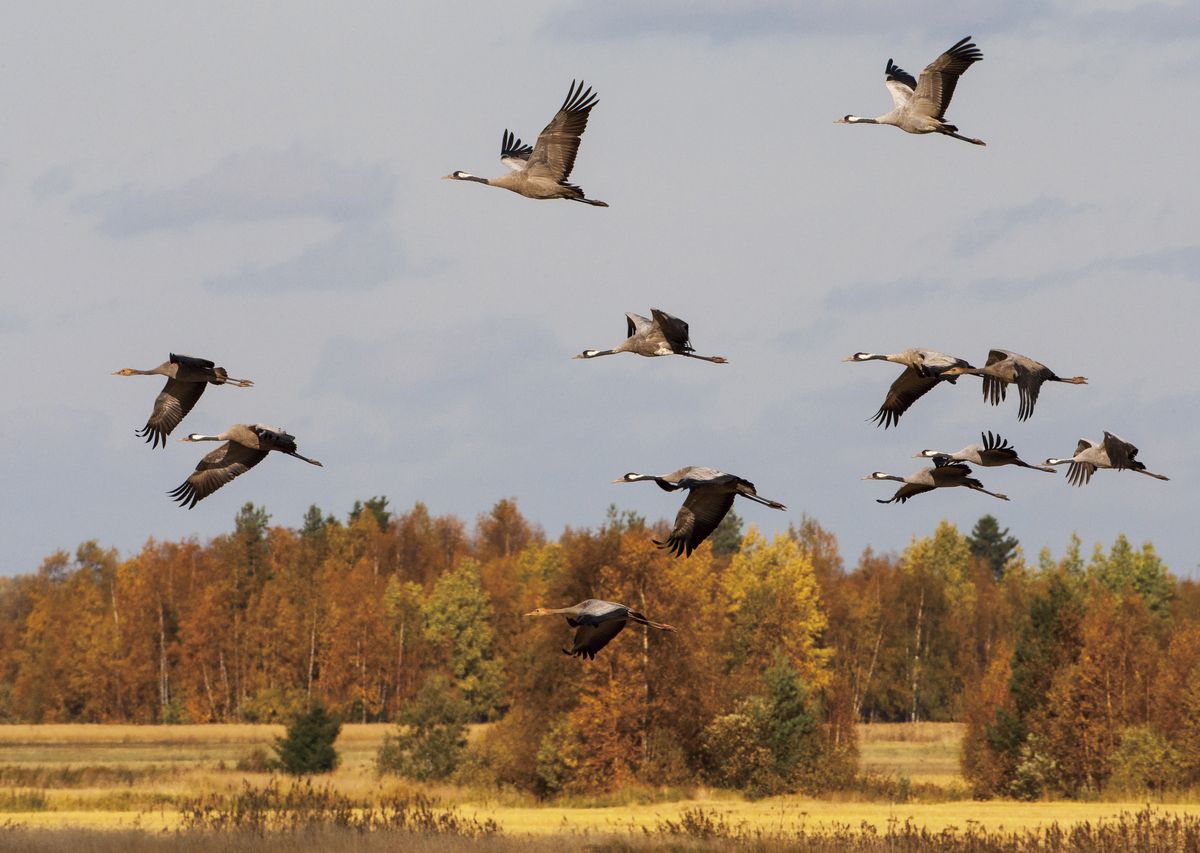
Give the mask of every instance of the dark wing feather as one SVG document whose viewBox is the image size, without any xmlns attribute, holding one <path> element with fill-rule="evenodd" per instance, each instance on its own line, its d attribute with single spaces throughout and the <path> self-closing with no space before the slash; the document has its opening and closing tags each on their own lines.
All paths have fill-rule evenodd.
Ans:
<svg viewBox="0 0 1200 853">
<path fill-rule="evenodd" d="M 571 88 L 559 111 L 541 133 L 528 159 L 527 171 L 530 175 L 550 178 L 561 183 L 565 182 L 571 173 L 580 143 L 580 138 L 586 127 L 590 110 L 598 102 L 598 96 L 593 93 L 590 87 L 585 91 L 583 81 L 572 81 Z"/>
<path fill-rule="evenodd" d="M 890 387 L 884 402 L 872 420 L 886 429 L 897 424 L 902 414 L 917 400 L 938 384 L 939 380 L 938 376 L 921 376 L 915 368 L 907 367 L 893 383 Z"/>
<path fill-rule="evenodd" d="M 575 633 L 572 648 L 562 650 L 568 655 L 593 659 L 597 653 L 622 631 L 626 623 L 627 619 L 623 617 L 618 619 L 609 619 L 596 624 L 580 624 Z"/>
<path fill-rule="evenodd" d="M 514 161 L 513 165 L 523 168 L 529 159 L 533 150 L 532 146 L 526 145 L 509 130 L 505 130 L 502 136 L 501 162 Z"/>
<path fill-rule="evenodd" d="M 151 416 L 143 428 L 135 433 L 156 447 L 166 445 L 166 438 L 192 409 L 205 390 L 206 384 L 202 382 L 186 382 L 170 378 L 167 382 L 155 401 Z"/>
<path fill-rule="evenodd" d="M 658 547 L 667 549 L 676 556 L 688 556 L 715 530 L 732 506 L 736 495 L 733 491 L 697 487 L 690 490 L 689 494 L 677 515 L 672 532 L 665 542 L 653 540 Z"/>
<path fill-rule="evenodd" d="M 910 74 L 894 64 L 890 57 L 885 68 L 885 81 L 897 81 L 907 86 L 911 89 L 915 90 L 917 85 L 917 80 Z"/>
<path fill-rule="evenodd" d="M 653 319 L 660 329 L 666 341 L 673 351 L 677 353 L 690 352 L 694 351 L 690 343 L 689 327 L 687 322 L 653 307 L 651 311 Z"/>
<path fill-rule="evenodd" d="M 935 486 L 916 484 L 904 483 L 896 492 L 890 500 L 876 499 L 876 502 L 887 504 L 895 502 L 904 503 L 910 498 L 916 495 L 933 490 Z"/>
<path fill-rule="evenodd" d="M 982 434 L 984 451 L 981 457 L 991 464 L 1003 464 L 1007 462 L 1013 462 L 1018 460 L 1018 453 L 1002 437 L 989 431 L 985 434 Z"/>
<path fill-rule="evenodd" d="M 1031 415 L 1038 398 L 1041 386 L 1052 373 L 1046 368 L 1042 366 L 1040 370 L 1034 371 L 1029 369 L 1017 362 L 1016 367 L 1017 378 L 1016 382 L 1020 396 L 1018 419 L 1023 421 L 1028 419 Z"/>
<path fill-rule="evenodd" d="M 169 359 L 170 363 L 198 369 L 211 369 L 215 367 L 215 362 L 205 359 L 172 353 L 169 353 Z"/>
<path fill-rule="evenodd" d="M 1068 469 L 1067 480 L 1071 485 L 1082 486 L 1089 482 L 1092 476 L 1097 469 L 1095 465 L 1087 462 L 1072 462 Z"/>
<path fill-rule="evenodd" d="M 959 77 L 975 62 L 984 58 L 982 53 L 968 36 L 958 42 L 928 65 L 921 74 L 911 102 L 914 111 L 942 120 L 951 100 Z"/>
<path fill-rule="evenodd" d="M 269 451 L 248 448 L 237 442 L 230 441 L 204 456 L 192 474 L 179 486 L 168 494 L 182 506 L 186 505 L 190 510 L 198 502 L 224 485 L 252 468 L 268 455 Z"/>
<path fill-rule="evenodd" d="M 1121 469 L 1125 468 L 1140 469 L 1146 467 L 1135 459 L 1138 452 L 1138 448 L 1105 430 L 1103 442 L 1104 449 L 1110 463 L 1113 468 Z"/>
</svg>

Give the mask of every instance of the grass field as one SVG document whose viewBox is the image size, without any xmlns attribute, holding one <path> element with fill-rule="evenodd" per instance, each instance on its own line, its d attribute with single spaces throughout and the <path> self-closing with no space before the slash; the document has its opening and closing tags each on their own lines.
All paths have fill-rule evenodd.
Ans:
<svg viewBox="0 0 1200 853">
<path fill-rule="evenodd" d="M 0 818 L 28 827 L 165 830 L 179 825 L 176 803 L 182 798 L 210 791 L 233 791 L 245 780 L 258 787 L 268 783 L 269 774 L 238 771 L 235 765 L 255 749 L 268 749 L 283 727 L 249 725 L 162 726 L 11 726 L 0 727 Z M 701 808 L 731 825 L 784 834 L 802 827 L 869 824 L 882 831 L 891 823 L 909 821 L 936 831 L 948 826 L 1017 829 L 1111 818 L 1123 811 L 1136 811 L 1142 803 L 1048 802 L 1044 803 L 982 802 L 943 797 L 939 801 L 895 803 L 838 798 L 822 799 L 783 797 L 753 802 L 697 787 L 684 801 L 634 803 L 607 807 L 566 807 L 447 788 L 430 791 L 444 803 L 454 803 L 463 817 L 494 818 L 505 834 L 602 836 L 653 829 L 664 821 L 677 821 L 685 811 Z M 955 724 L 877 725 L 859 728 L 863 771 L 966 792 L 956 765 L 961 727 Z M 400 781 L 376 779 L 372 771 L 373 756 L 389 726 L 347 724 L 337 744 L 343 764 L 328 780 L 336 791 L 373 801 L 394 793 L 411 793 L 413 789 Z M 1200 804 L 1175 804 L 1161 807 L 1173 813 L 1200 815 Z"/>
</svg>

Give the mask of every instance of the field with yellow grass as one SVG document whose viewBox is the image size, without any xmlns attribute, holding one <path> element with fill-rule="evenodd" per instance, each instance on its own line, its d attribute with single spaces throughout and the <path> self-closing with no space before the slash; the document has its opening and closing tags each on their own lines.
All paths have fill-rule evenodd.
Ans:
<svg viewBox="0 0 1200 853">
<path fill-rule="evenodd" d="M 826 798 L 780 797 L 754 801 L 697 786 L 675 799 L 664 799 L 672 792 L 632 791 L 603 803 L 567 801 L 545 804 L 513 795 L 445 787 L 420 789 L 395 779 L 374 776 L 373 757 L 390 726 L 346 724 L 337 744 L 343 762 L 336 772 L 315 783 L 330 795 L 375 804 L 427 796 L 453 809 L 466 821 L 494 822 L 504 837 L 549 838 L 565 834 L 596 839 L 618 836 L 641 839 L 676 830 L 697 837 L 736 833 L 783 837 L 805 832 L 871 828 L 879 834 L 906 823 L 933 834 L 950 827 L 988 831 L 1021 831 L 1114 819 L 1122 812 L 1138 811 L 1143 803 L 969 801 L 956 763 L 962 728 L 955 724 L 873 725 L 859 728 L 863 773 L 900 784 L 879 786 L 893 801 L 852 794 Z M 233 795 L 240 790 L 267 790 L 272 774 L 243 768 L 262 755 L 283 732 L 282 726 L 250 725 L 155 726 L 0 725 L 0 824 L 19 827 L 32 850 L 48 830 L 64 830 L 61 841 L 80 831 L 106 830 L 114 840 L 129 830 L 170 833 L 183 825 L 179 804 L 204 795 Z M 1158 805 L 1165 814 L 1200 816 L 1200 804 Z M 895 802 L 897 790 L 908 799 Z"/>
</svg>

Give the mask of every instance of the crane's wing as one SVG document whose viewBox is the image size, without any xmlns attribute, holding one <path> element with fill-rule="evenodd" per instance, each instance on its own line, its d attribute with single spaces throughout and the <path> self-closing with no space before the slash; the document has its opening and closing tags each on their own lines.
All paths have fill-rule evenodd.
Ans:
<svg viewBox="0 0 1200 853">
<path fill-rule="evenodd" d="M 268 455 L 268 450 L 251 449 L 237 442 L 230 441 L 204 456 L 192 474 L 179 486 L 168 494 L 182 506 L 186 505 L 190 510 L 198 502 L 224 485 L 252 468 Z"/>
<path fill-rule="evenodd" d="M 590 87 L 585 91 L 582 79 L 577 86 L 574 80 L 563 105 L 539 136 L 528 159 L 526 170 L 530 175 L 550 178 L 558 182 L 565 182 L 571 173 L 580 142 L 580 138 L 586 127 L 590 110 L 598 101 L 598 96 L 593 93 Z"/>
<path fill-rule="evenodd" d="M 975 62 L 984 58 L 982 53 L 968 36 L 962 39 L 928 65 L 921 74 L 910 104 L 913 111 L 941 120 L 951 100 L 959 77 Z"/>
<path fill-rule="evenodd" d="M 688 322 L 653 307 L 651 310 L 654 321 L 661 331 L 666 341 L 672 350 L 677 353 L 692 352 L 693 348 L 690 343 L 689 329 Z"/>
<path fill-rule="evenodd" d="M 1089 482 L 1098 467 L 1091 463 L 1075 461 L 1068 466 L 1067 481 L 1070 485 L 1082 486 Z"/>
<path fill-rule="evenodd" d="M 626 312 L 627 324 L 627 337 L 632 337 L 636 334 L 641 333 L 648 333 L 653 327 L 653 322 L 649 319 L 641 315 L 634 313 Z"/>
<path fill-rule="evenodd" d="M 899 108 L 904 106 L 910 100 L 917 85 L 916 79 L 898 66 L 897 67 L 889 57 L 885 70 L 885 84 L 891 93 L 895 107 Z"/>
<path fill-rule="evenodd" d="M 913 367 L 907 367 L 891 385 L 883 403 L 871 420 L 886 428 L 897 425 L 901 416 L 917 400 L 938 384 L 939 380 L 937 376 L 922 376 Z"/>
<path fill-rule="evenodd" d="M 192 409 L 205 390 L 206 382 L 185 382 L 170 378 L 156 398 L 151 415 L 143 428 L 134 433 L 156 447 L 166 445 L 166 438 Z"/>
<path fill-rule="evenodd" d="M 998 434 L 993 435 L 990 430 L 986 434 L 982 434 L 984 451 L 989 457 L 1000 464 L 1017 460 L 1019 456 L 1012 446 Z"/>
<path fill-rule="evenodd" d="M 170 353 L 169 358 L 170 363 L 197 369 L 211 369 L 215 367 L 215 362 L 209 360 L 189 356 Z"/>
<path fill-rule="evenodd" d="M 665 542 L 653 540 L 658 547 L 665 548 L 676 556 L 689 556 L 717 527 L 732 506 L 737 493 L 724 490 L 716 491 L 695 486 L 689 493 L 675 520 L 674 528 Z"/>
<path fill-rule="evenodd" d="M 885 500 L 876 498 L 876 502 L 883 504 L 887 504 L 896 502 L 903 503 L 913 496 L 933 490 L 935 486 L 918 484 L 904 483 L 896 492 L 892 498 Z"/>
<path fill-rule="evenodd" d="M 1139 448 L 1105 430 L 1103 442 L 1104 449 L 1113 468 L 1139 468 L 1144 466 L 1135 459 Z"/>
<path fill-rule="evenodd" d="M 934 457 L 934 467 L 930 473 L 937 487 L 955 485 L 969 478 L 971 471 L 970 467 L 965 463 L 951 460 L 947 457 Z"/>
<path fill-rule="evenodd" d="M 1031 370 L 1018 360 L 1015 365 L 1016 373 L 1016 382 L 1019 394 L 1019 404 L 1018 419 L 1022 421 L 1027 419 L 1031 416 L 1039 395 L 1041 386 L 1050 372 L 1047 368 L 1039 365 L 1040 370 Z"/>
<path fill-rule="evenodd" d="M 526 145 L 509 130 L 505 130 L 502 136 L 502 143 L 500 159 L 503 164 L 513 171 L 522 171 L 526 169 L 531 154 L 533 150 L 532 146 Z"/>
<path fill-rule="evenodd" d="M 594 659 L 596 654 L 624 629 L 627 619 L 623 616 L 619 618 L 610 619 L 594 624 L 580 624 L 575 632 L 572 648 L 563 650 L 566 654 L 590 659 Z"/>
</svg>

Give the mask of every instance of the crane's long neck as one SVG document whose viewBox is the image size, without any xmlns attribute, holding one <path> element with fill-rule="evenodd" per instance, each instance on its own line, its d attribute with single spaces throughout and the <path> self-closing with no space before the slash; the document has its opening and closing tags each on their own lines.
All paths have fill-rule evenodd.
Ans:
<svg viewBox="0 0 1200 853">
<path fill-rule="evenodd" d="M 159 368 L 144 370 L 132 368 L 124 368 L 113 373 L 113 375 L 127 376 L 140 375 L 146 376 L 157 375 L 160 373 Z"/>
<path fill-rule="evenodd" d="M 179 439 L 181 441 L 189 442 L 212 441 L 225 441 L 230 440 L 228 432 L 224 432 L 217 435 L 207 435 L 194 433 Z"/>
</svg>

